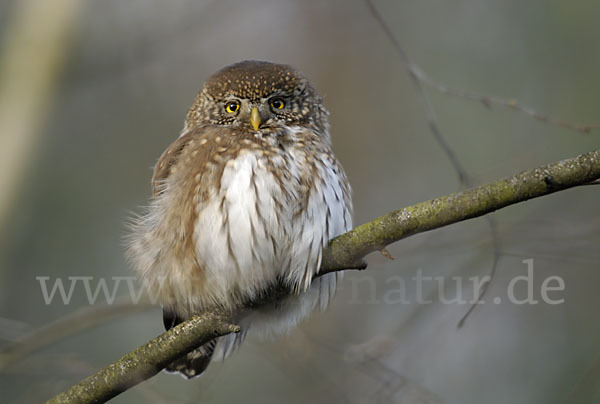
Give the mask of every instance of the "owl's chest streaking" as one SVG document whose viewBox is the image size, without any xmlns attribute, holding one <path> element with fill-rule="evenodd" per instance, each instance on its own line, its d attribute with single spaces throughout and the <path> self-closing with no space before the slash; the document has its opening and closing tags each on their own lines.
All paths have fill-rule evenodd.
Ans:
<svg viewBox="0 0 600 404">
<path fill-rule="evenodd" d="M 136 267 L 163 303 L 175 308 L 179 312 L 192 312 L 214 304 L 234 309 L 250 303 L 271 287 L 281 283 L 296 291 L 307 289 L 320 264 L 322 250 L 329 240 L 351 228 L 349 187 L 344 174 L 329 148 L 316 134 L 301 129 L 289 130 L 276 136 L 249 135 L 229 128 L 203 127 L 181 137 L 163 154 L 155 169 L 155 196 L 148 214 L 137 223 L 131 250 Z"/>
</svg>

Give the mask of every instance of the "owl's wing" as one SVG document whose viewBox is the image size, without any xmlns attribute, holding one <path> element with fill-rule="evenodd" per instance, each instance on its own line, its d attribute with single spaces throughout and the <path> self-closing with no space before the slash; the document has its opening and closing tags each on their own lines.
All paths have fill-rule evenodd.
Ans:
<svg viewBox="0 0 600 404">
<path fill-rule="evenodd" d="M 152 179 L 153 196 L 156 197 L 162 192 L 164 183 L 171 171 L 171 169 L 176 162 L 181 153 L 195 133 L 195 131 L 191 131 L 177 139 L 164 151 L 158 160 L 154 168 Z"/>
</svg>

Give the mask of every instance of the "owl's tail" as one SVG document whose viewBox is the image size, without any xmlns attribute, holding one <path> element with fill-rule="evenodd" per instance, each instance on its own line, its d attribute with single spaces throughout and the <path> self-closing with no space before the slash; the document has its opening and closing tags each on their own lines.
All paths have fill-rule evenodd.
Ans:
<svg viewBox="0 0 600 404">
<path fill-rule="evenodd" d="M 208 367 L 217 344 L 217 340 L 214 339 L 174 361 L 165 367 L 165 371 L 173 373 L 179 373 L 189 379 L 198 376 Z M 163 307 L 163 320 L 166 331 L 183 321 L 184 320 L 171 311 Z"/>
</svg>

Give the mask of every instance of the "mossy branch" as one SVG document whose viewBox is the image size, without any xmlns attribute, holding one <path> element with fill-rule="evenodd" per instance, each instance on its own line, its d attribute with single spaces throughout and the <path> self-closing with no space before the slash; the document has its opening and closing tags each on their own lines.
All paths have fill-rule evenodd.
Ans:
<svg viewBox="0 0 600 404">
<path fill-rule="evenodd" d="M 180 324 L 125 355 L 117 361 L 80 382 L 47 402 L 48 403 L 101 403 L 105 402 L 135 385 L 153 376 L 175 359 L 203 344 L 217 337 L 239 331 L 239 327 L 230 323 L 227 316 L 216 312 L 206 312 Z"/>
<path fill-rule="evenodd" d="M 319 275 L 340 270 L 366 268 L 364 257 L 369 253 L 380 250 L 391 243 L 416 234 L 487 214 L 507 206 L 576 186 L 588 184 L 600 179 L 600 149 L 577 157 L 528 171 L 474 188 L 427 201 L 389 213 L 362 225 L 332 240 L 324 253 Z M 47 403 L 93 403 L 104 402 L 157 373 L 171 361 L 216 337 L 240 330 L 238 326 L 230 324 L 227 316 L 212 311 L 194 317 L 127 354 L 117 361 L 52 399 Z"/>
<path fill-rule="evenodd" d="M 553 164 L 522 172 L 513 176 L 463 191 L 416 204 L 399 210 L 393 211 L 362 225 L 332 240 L 324 253 L 320 274 L 346 269 L 365 267 L 363 257 L 372 252 L 377 251 L 394 242 L 410 236 L 490 213 L 507 206 L 576 186 L 592 183 L 600 177 L 600 149 L 571 159 L 564 160 Z"/>
</svg>

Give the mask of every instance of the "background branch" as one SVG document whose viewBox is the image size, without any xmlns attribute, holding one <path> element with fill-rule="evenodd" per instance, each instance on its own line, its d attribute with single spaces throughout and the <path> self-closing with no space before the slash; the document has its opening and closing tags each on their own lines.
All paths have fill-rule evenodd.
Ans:
<svg viewBox="0 0 600 404">
<path fill-rule="evenodd" d="M 437 115 L 434 107 L 423 85 L 427 84 L 433 87 L 438 91 L 442 88 L 446 89 L 447 87 L 439 85 L 430 78 L 410 57 L 394 34 L 392 30 L 374 5 L 372 0 L 366 0 L 367 5 L 371 14 L 378 24 L 393 47 L 396 53 L 407 70 L 420 99 L 424 109 L 429 129 L 435 140 L 447 157 L 457 175 L 460 185 L 460 189 L 465 189 L 473 186 L 472 182 L 466 170 L 444 135 L 438 122 Z M 484 283 L 479 291 L 476 301 L 480 301 L 484 296 L 487 291 L 491 281 L 494 279 L 499 257 L 499 247 L 500 241 L 498 235 L 496 222 L 492 216 L 487 216 L 486 219 L 489 229 L 493 248 L 493 258 L 491 268 L 489 272 L 489 280 Z M 473 303 L 458 323 L 458 328 L 462 327 L 465 321 L 470 314 L 478 305 Z"/>
<path fill-rule="evenodd" d="M 416 234 L 487 214 L 507 206 L 576 186 L 587 184 L 600 178 L 600 149 L 568 160 L 526 171 L 516 175 L 471 189 L 427 201 L 399 210 L 391 212 L 356 228 L 332 240 L 324 252 L 320 275 L 346 269 L 359 269 L 367 267 L 363 259 L 369 253 L 383 249 L 386 245 Z M 158 373 L 168 363 L 214 338 L 226 334 L 239 331 L 239 327 L 230 324 L 227 315 L 215 312 L 205 312 L 179 325 L 124 356 L 119 360 L 55 397 L 48 403 L 72 403 L 103 402 Z"/>
<path fill-rule="evenodd" d="M 534 108 L 520 103 L 514 98 L 506 98 L 479 94 L 458 88 L 450 87 L 431 78 L 420 66 L 413 62 L 394 35 L 392 31 L 376 8 L 371 0 L 365 0 L 370 12 L 382 29 L 392 44 L 414 83 L 424 104 L 430 126 L 435 120 L 433 109 L 422 88 L 423 83 L 439 93 L 481 103 L 486 107 L 491 109 L 494 104 L 517 111 L 541 122 L 586 134 L 594 130 L 600 129 L 600 124 L 583 124 L 570 122 L 555 118 L 547 114 L 538 111 Z M 450 158 L 453 165 L 461 177 L 461 184 L 464 177 L 457 159 L 455 159 L 439 133 L 439 129 L 431 127 L 432 131 Z"/>
<path fill-rule="evenodd" d="M 145 303 L 133 304 L 129 298 L 123 298 L 118 301 L 106 304 L 83 307 L 78 310 L 30 332 L 22 336 L 15 341 L 0 348 L 0 371 L 5 371 L 11 367 L 11 365 L 35 351 L 52 344 L 69 336 L 116 318 L 146 310 L 154 306 L 149 303 Z"/>
</svg>

